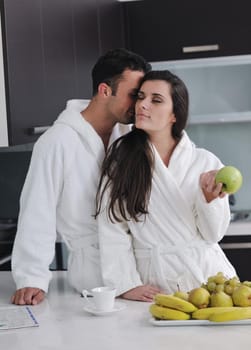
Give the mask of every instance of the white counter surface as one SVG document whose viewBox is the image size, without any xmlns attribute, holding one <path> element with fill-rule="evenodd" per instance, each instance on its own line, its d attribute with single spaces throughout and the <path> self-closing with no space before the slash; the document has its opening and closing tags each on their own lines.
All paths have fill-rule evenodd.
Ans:
<svg viewBox="0 0 251 350">
<path fill-rule="evenodd" d="M 228 229 L 226 233 L 226 235 L 233 235 L 231 236 L 238 235 L 251 235 L 251 222 L 249 221 L 237 221 L 235 222 L 231 222 Z"/>
<path fill-rule="evenodd" d="M 135 302 L 120 300 L 127 305 L 126 309 L 109 316 L 94 316 L 87 313 L 83 310 L 84 299 L 69 288 L 65 276 L 65 272 L 54 272 L 54 278 L 47 298 L 42 304 L 31 307 L 39 323 L 39 327 L 0 331 L 0 339 L 1 349 L 14 350 L 52 350 L 56 349 L 65 350 L 151 350 L 194 350 L 199 349 L 208 350 L 229 349 L 227 350 L 249 349 L 251 341 L 251 325 L 233 326 L 209 326 L 155 327 L 149 323 L 148 303 Z M 10 296 L 14 290 L 14 284 L 11 277 L 11 272 L 0 272 L 0 305 L 8 305 Z"/>
</svg>

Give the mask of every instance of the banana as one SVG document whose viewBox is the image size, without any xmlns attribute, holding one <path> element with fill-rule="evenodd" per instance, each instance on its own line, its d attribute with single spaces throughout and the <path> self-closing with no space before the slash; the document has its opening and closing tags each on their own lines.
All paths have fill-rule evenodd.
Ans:
<svg viewBox="0 0 251 350">
<path fill-rule="evenodd" d="M 165 307 L 160 306 L 155 304 L 152 304 L 149 309 L 150 312 L 155 318 L 163 320 L 186 320 L 190 319 L 190 315 L 187 313 L 177 310 Z"/>
<path fill-rule="evenodd" d="M 191 313 L 189 312 L 193 312 L 198 309 L 197 308 L 196 306 L 189 302 L 180 298 L 176 297 L 172 295 L 162 294 L 156 294 L 154 299 L 156 303 L 156 304 L 174 309 L 181 311 Z"/>
<path fill-rule="evenodd" d="M 206 308 L 198 309 L 192 313 L 192 317 L 193 319 L 206 320 L 213 314 L 226 312 L 231 311 L 233 311 L 237 309 L 242 309 L 239 307 L 208 307 Z"/>
<path fill-rule="evenodd" d="M 209 318 L 210 321 L 217 322 L 226 322 L 230 321 L 239 320 L 250 319 L 251 317 L 251 307 L 241 307 L 230 311 L 227 311 L 219 313 L 213 313 Z"/>
</svg>

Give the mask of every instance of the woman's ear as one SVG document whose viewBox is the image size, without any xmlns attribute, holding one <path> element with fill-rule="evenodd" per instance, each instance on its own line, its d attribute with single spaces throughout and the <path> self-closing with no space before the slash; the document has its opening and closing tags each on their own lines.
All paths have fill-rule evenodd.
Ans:
<svg viewBox="0 0 251 350">
<path fill-rule="evenodd" d="M 174 113 L 171 118 L 171 122 L 174 124 L 176 121 L 176 117 Z"/>
<path fill-rule="evenodd" d="M 105 83 L 100 83 L 98 87 L 98 92 L 101 96 L 106 97 L 111 95 L 111 88 Z"/>
</svg>

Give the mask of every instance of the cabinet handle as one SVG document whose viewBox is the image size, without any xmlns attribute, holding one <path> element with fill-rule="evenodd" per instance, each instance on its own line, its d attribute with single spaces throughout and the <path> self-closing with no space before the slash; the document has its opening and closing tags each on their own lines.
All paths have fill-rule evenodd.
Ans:
<svg viewBox="0 0 251 350">
<path fill-rule="evenodd" d="M 36 135 L 44 133 L 44 132 L 50 128 L 50 126 L 39 126 L 35 127 L 32 127 L 28 129 L 28 134 L 31 135 Z"/>
<path fill-rule="evenodd" d="M 250 249 L 251 247 L 251 241 L 250 243 L 248 242 L 244 242 L 242 243 L 220 243 L 221 248 L 224 249 Z"/>
<path fill-rule="evenodd" d="M 220 48 L 218 44 L 214 44 L 216 45 L 205 45 L 195 46 L 191 46 L 183 47 L 182 49 L 183 53 L 191 53 L 195 52 L 212 51 L 216 51 Z"/>
<path fill-rule="evenodd" d="M 8 256 L 0 259 L 0 266 L 10 261 L 11 261 L 11 255 Z"/>
</svg>

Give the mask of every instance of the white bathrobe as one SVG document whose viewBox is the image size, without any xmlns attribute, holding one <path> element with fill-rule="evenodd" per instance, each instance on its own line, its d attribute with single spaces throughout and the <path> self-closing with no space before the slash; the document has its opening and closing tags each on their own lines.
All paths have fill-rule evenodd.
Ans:
<svg viewBox="0 0 251 350">
<path fill-rule="evenodd" d="M 221 168 L 222 164 L 217 157 L 208 151 L 195 147 L 184 131 L 183 136 L 173 153 L 168 168 L 162 161 L 154 146 L 155 164 L 149 208 L 149 214 L 142 218 L 141 222 L 132 221 L 119 223 L 110 223 L 105 209 L 98 217 L 102 273 L 105 284 L 116 286 L 118 295 L 139 285 L 150 283 L 158 286 L 167 293 L 172 293 L 178 288 L 188 291 L 206 281 L 207 277 L 221 271 L 230 277 L 236 274 L 235 270 L 227 259 L 217 242 L 224 236 L 230 220 L 230 214 L 227 195 L 224 199 L 217 198 L 210 203 L 207 203 L 199 185 L 199 178 L 200 174 L 207 171 Z M 105 204 L 109 194 L 106 192 Z"/>
<path fill-rule="evenodd" d="M 65 242 L 69 250 L 68 272 L 70 282 L 79 292 L 84 288 L 92 288 L 102 284 L 98 246 L 97 222 L 93 217 L 95 210 L 94 204 L 100 173 L 100 167 L 105 154 L 103 142 L 89 123 L 79 114 L 87 106 L 87 101 L 81 100 L 71 100 L 54 124 L 47 132 L 40 137 L 34 147 L 30 166 L 20 200 L 20 212 L 18 222 L 18 227 L 12 255 L 12 270 L 17 289 L 29 286 L 40 288 L 47 292 L 51 274 L 49 266 L 53 259 L 55 243 L 58 233 Z M 129 126 L 117 124 L 114 129 L 110 142 L 129 130 Z"/>
</svg>

